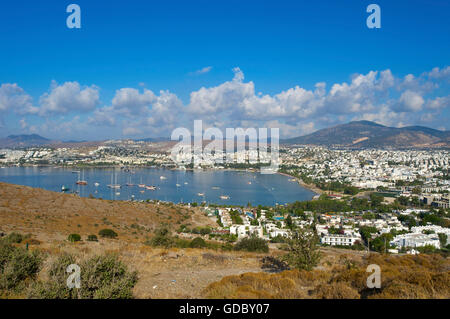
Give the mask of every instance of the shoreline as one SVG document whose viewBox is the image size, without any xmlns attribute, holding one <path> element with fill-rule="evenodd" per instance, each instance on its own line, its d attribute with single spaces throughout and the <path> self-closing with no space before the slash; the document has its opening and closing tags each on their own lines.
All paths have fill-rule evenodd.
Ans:
<svg viewBox="0 0 450 319">
<path fill-rule="evenodd" d="M 304 182 L 299 178 L 286 173 L 281 172 L 277 172 L 278 174 L 289 177 L 296 180 L 297 183 L 306 189 L 307 189 L 313 192 L 317 195 L 320 195 L 325 193 L 324 191 L 320 189 L 313 185 L 308 184 Z"/>
<path fill-rule="evenodd" d="M 194 169 L 189 168 L 185 170 L 176 169 L 164 167 L 156 166 L 123 167 L 113 166 L 114 165 L 108 166 L 86 167 L 65 166 L 51 165 L 24 165 L 20 166 L 7 166 L 1 168 L 15 168 L 19 167 L 28 168 L 51 168 L 72 170 L 89 169 L 107 169 L 118 168 L 122 170 L 135 168 L 136 169 L 155 169 L 159 170 L 163 169 L 165 170 L 188 171 L 228 171 L 242 172 L 253 173 L 258 173 L 258 170 L 250 169 L 234 168 L 212 169 Z M 314 186 L 306 184 L 300 179 L 288 174 L 277 171 L 276 173 L 293 179 L 297 182 L 299 186 L 310 191 L 315 194 L 313 196 L 319 195 L 323 193 L 323 191 Z M 226 206 L 226 204 L 212 203 L 215 205 Z M 23 187 L 28 185 L 16 184 Z M 313 200 L 315 198 L 311 198 L 305 201 Z M 78 194 L 77 196 L 83 197 Z M 173 202 L 175 204 L 179 203 Z M 275 207 L 275 205 L 272 206 Z"/>
</svg>

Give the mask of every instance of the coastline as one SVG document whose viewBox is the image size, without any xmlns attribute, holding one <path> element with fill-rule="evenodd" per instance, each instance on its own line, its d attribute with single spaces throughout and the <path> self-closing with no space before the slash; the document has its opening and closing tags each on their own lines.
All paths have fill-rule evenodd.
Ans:
<svg viewBox="0 0 450 319">
<path fill-rule="evenodd" d="M 21 165 L 22 168 L 30 168 L 36 171 L 32 174 L 41 174 L 40 172 L 50 168 L 66 170 L 68 171 L 72 170 L 72 173 L 80 171 L 86 171 L 98 169 L 101 170 L 119 168 L 118 166 L 86 167 L 47 165 Z M 308 191 L 304 195 L 294 196 L 290 196 L 289 199 L 281 200 L 283 202 L 290 203 L 298 200 L 303 201 L 311 201 L 319 192 L 309 185 L 304 184 L 298 178 L 296 180 L 301 189 L 311 191 L 308 196 Z M 194 172 L 196 171 L 211 172 L 215 172 L 219 173 L 224 171 L 231 172 L 237 172 L 241 174 L 258 173 L 260 170 L 240 168 L 222 168 L 220 169 L 186 169 L 186 171 Z M 121 170 L 124 169 L 134 175 L 134 168 L 137 174 L 139 169 L 148 169 L 157 171 L 160 170 L 165 170 L 169 171 L 174 169 L 157 166 L 147 166 L 131 167 L 120 167 Z M 51 191 L 59 192 L 60 186 L 56 187 L 53 183 L 50 187 L 42 188 L 42 186 L 33 185 L 14 180 L 5 180 L 2 182 L 10 183 L 16 185 L 20 185 L 45 189 Z M 120 191 L 116 194 L 118 198 L 114 197 L 109 199 L 116 200 L 130 200 L 129 196 L 133 192 L 125 191 L 121 193 Z M 146 199 L 145 196 L 138 193 L 133 193 L 133 200 L 141 201 Z M 169 199 L 158 196 L 156 198 L 161 201 L 171 201 L 176 204 L 180 201 L 177 199 Z M 277 204 L 271 203 L 265 203 L 264 198 L 259 201 L 257 200 L 255 205 L 258 204 L 269 206 L 274 206 Z M 109 198 L 109 193 L 105 195 L 103 189 L 98 193 L 98 195 L 93 195 L 100 198 Z M 97 194 L 97 188 L 86 191 L 84 195 L 77 194 L 81 197 L 86 197 L 89 192 Z M 228 203 L 228 205 L 232 205 L 243 206 L 247 205 L 247 201 L 242 204 L 240 199 L 237 203 Z M 226 204 L 219 201 L 213 201 L 212 204 L 219 205 Z M 291 183 L 293 182 L 286 179 L 285 181 L 280 181 L 282 184 L 287 183 Z M 294 189 L 298 187 L 291 184 L 292 186 L 284 185 Z M 61 181 L 60 185 L 66 185 L 67 183 Z M 280 174 L 290 176 L 288 177 L 294 178 L 290 175 L 280 173 Z M 77 192 L 82 192 L 79 188 Z M 100 184 L 108 184 L 105 182 Z M 75 187 L 73 192 L 77 190 Z"/>
<path fill-rule="evenodd" d="M 302 180 L 301 179 L 286 173 L 280 172 L 278 171 L 277 173 L 281 175 L 289 177 L 296 180 L 297 183 L 303 187 L 313 192 L 317 195 L 325 194 L 324 193 L 324 191 L 320 189 L 313 185 L 308 184 L 306 183 Z"/>
<path fill-rule="evenodd" d="M 111 168 L 118 169 L 131 169 L 135 168 L 140 169 L 147 169 L 149 168 L 158 169 L 177 170 L 183 170 L 178 168 L 173 167 L 169 167 L 150 165 L 141 165 L 137 166 L 131 165 L 94 165 L 90 166 L 76 165 L 70 166 L 60 165 L 42 164 L 26 165 L 27 164 L 19 166 L 14 165 L 12 166 L 4 166 L 7 167 L 47 167 L 69 169 L 113 169 Z M 324 191 L 318 188 L 314 185 L 308 184 L 299 178 L 283 172 L 278 171 L 275 173 L 295 179 L 298 184 L 304 188 L 309 190 L 318 195 L 325 193 Z M 185 171 L 207 170 L 218 171 L 218 170 L 225 171 L 234 171 L 243 172 L 256 173 L 259 171 L 256 169 L 232 168 L 223 168 L 219 169 L 209 168 L 208 169 L 186 168 Z"/>
</svg>

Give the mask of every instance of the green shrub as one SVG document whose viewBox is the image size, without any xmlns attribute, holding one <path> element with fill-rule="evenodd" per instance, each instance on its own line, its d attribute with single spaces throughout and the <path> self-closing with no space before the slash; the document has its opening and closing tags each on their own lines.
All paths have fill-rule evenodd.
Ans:
<svg viewBox="0 0 450 319">
<path fill-rule="evenodd" d="M 28 295 L 29 298 L 46 299 L 128 299 L 133 298 L 132 290 L 138 279 L 136 272 L 130 272 L 124 264 L 118 259 L 117 255 L 94 256 L 80 263 L 81 273 L 81 289 L 69 289 L 66 284 L 67 276 L 66 270 L 69 265 L 76 263 L 74 256 L 67 254 L 62 254 L 51 266 L 49 272 L 49 279 L 44 282 L 38 282 L 31 286 Z"/>
<path fill-rule="evenodd" d="M 263 239 L 255 237 L 252 237 L 248 238 L 244 238 L 239 241 L 234 247 L 235 250 L 243 250 L 253 252 L 268 252 L 269 248 L 267 242 Z"/>
<path fill-rule="evenodd" d="M 103 229 L 99 231 L 99 235 L 102 237 L 109 238 L 115 238 L 119 235 L 116 232 L 111 229 Z"/>
<path fill-rule="evenodd" d="M 30 252 L 22 248 L 14 247 L 9 244 L 1 243 L 0 246 L 0 290 L 4 290 L 21 289 L 24 281 L 29 278 L 34 278 L 38 272 L 42 263 L 42 259 L 38 252 Z"/>
<path fill-rule="evenodd" d="M 7 243 L 20 243 L 22 242 L 24 238 L 23 235 L 20 234 L 15 232 L 13 232 L 4 238 L 4 241 Z"/>
<path fill-rule="evenodd" d="M 169 248 L 174 246 L 175 244 L 175 240 L 170 235 L 170 231 L 166 228 L 160 228 L 155 231 L 155 234 L 148 243 L 152 246 L 159 247 Z"/>
<path fill-rule="evenodd" d="M 88 241 L 93 241 L 97 242 L 98 240 L 97 236 L 92 234 L 93 235 L 88 235 L 87 240 Z"/>
<path fill-rule="evenodd" d="M 81 240 L 81 236 L 78 234 L 70 234 L 68 237 L 68 241 L 73 242 L 77 242 Z"/>
<path fill-rule="evenodd" d="M 207 243 L 200 237 L 196 237 L 190 242 L 189 247 L 192 248 L 203 248 L 207 246 Z"/>
</svg>

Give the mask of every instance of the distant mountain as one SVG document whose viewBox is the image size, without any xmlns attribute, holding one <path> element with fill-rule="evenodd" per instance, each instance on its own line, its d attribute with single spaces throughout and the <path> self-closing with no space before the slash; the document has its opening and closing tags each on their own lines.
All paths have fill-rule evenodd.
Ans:
<svg viewBox="0 0 450 319">
<path fill-rule="evenodd" d="M 48 139 L 36 134 L 32 134 L 30 135 L 11 135 L 5 138 L 1 139 L 0 140 L 0 147 L 9 147 L 14 148 L 23 147 L 40 146 L 50 144 L 54 142 L 54 141 Z"/>
<path fill-rule="evenodd" d="M 161 137 L 158 137 L 154 138 L 149 138 L 135 139 L 135 141 L 140 142 L 155 142 L 153 143 L 160 142 L 165 142 L 170 140 L 169 138 Z"/>
<path fill-rule="evenodd" d="M 315 145 L 334 146 L 342 146 L 356 148 L 368 148 L 372 147 L 377 148 L 411 148 L 416 147 L 420 148 L 441 147 L 450 147 L 450 131 L 442 131 L 420 126 L 414 126 L 399 128 L 389 127 L 376 123 L 368 121 L 356 121 L 345 124 L 339 125 L 329 128 L 319 130 L 311 134 L 299 137 L 289 139 L 281 140 L 280 143 L 289 144 Z"/>
</svg>

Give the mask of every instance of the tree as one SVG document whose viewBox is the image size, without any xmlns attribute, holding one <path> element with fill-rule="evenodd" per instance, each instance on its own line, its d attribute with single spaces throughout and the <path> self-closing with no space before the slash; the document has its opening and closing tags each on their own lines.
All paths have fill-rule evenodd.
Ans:
<svg viewBox="0 0 450 319">
<path fill-rule="evenodd" d="M 378 194 L 372 193 L 370 195 L 371 206 L 374 208 L 378 207 L 382 202 L 384 199 L 384 197 Z"/>
<path fill-rule="evenodd" d="M 439 233 L 438 235 L 441 247 L 445 247 L 447 242 L 448 237 L 447 234 L 443 233 Z"/>
<path fill-rule="evenodd" d="M 288 228 L 291 228 L 293 225 L 292 217 L 289 215 L 288 216 L 286 219 L 286 224 Z"/>
<path fill-rule="evenodd" d="M 170 232 L 167 228 L 163 227 L 156 230 L 154 236 L 150 241 L 150 245 L 157 247 L 161 247 L 168 248 L 172 247 L 174 245 L 174 241 L 172 237 L 170 236 Z"/>
<path fill-rule="evenodd" d="M 310 271 L 316 266 L 317 266 L 321 258 L 319 247 L 317 246 L 318 242 L 318 238 L 314 231 L 310 229 L 298 229 L 292 232 L 292 237 L 287 240 L 287 248 L 288 252 L 283 258 L 291 267 Z"/>
</svg>

